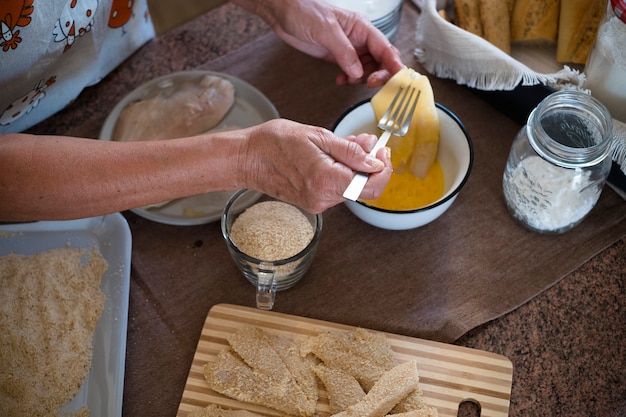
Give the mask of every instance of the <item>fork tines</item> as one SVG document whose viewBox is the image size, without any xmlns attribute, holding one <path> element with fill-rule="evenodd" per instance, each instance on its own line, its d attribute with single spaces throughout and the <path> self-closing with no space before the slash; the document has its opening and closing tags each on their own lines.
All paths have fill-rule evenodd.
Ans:
<svg viewBox="0 0 626 417">
<path fill-rule="evenodd" d="M 389 107 L 379 122 L 378 127 L 397 136 L 402 136 L 406 135 L 418 101 L 421 93 L 414 85 L 410 84 L 407 86 L 401 86 L 393 99 Z M 412 97 L 417 93 L 415 99 Z"/>
</svg>

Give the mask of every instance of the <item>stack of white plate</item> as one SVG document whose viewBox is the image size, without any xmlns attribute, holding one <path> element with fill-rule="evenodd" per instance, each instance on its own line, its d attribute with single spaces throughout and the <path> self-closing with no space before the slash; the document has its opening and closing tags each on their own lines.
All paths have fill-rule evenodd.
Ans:
<svg viewBox="0 0 626 417">
<path fill-rule="evenodd" d="M 341 8 L 358 12 L 366 16 L 388 39 L 393 40 L 397 32 L 400 22 L 403 0 L 326 0 L 328 3 Z"/>
</svg>

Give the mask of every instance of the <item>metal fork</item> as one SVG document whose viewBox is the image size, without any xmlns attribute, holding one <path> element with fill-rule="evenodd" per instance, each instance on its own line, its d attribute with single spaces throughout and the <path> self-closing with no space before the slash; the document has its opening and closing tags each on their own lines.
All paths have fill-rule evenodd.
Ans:
<svg viewBox="0 0 626 417">
<path fill-rule="evenodd" d="M 406 135 L 418 101 L 421 93 L 414 85 L 400 87 L 387 110 L 378 123 L 378 127 L 384 131 L 369 154 L 375 156 L 379 149 L 385 146 L 392 135 L 401 137 Z M 370 175 L 363 173 L 357 173 L 343 194 L 344 198 L 354 201 L 358 199 Z"/>
</svg>

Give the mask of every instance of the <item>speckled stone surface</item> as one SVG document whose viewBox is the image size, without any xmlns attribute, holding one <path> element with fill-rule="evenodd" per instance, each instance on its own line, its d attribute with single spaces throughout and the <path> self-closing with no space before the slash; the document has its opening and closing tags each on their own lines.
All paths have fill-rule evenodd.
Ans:
<svg viewBox="0 0 626 417">
<path fill-rule="evenodd" d="M 510 416 L 596 416 L 617 417 L 626 416 L 626 241 L 622 239 L 528 303 L 500 318 L 472 330 L 455 342 L 460 345 L 489 351 L 507 356 L 514 364 L 514 372 Z"/>
<path fill-rule="evenodd" d="M 514 369 L 510 416 L 594 416 L 611 417 L 626 416 L 626 240 L 622 238 L 580 266 L 550 288 L 509 313 L 469 331 L 454 343 L 501 354 L 512 360 Z M 174 293 L 162 294 L 162 287 L 150 283 L 150 278 L 160 274 L 149 258 L 150 253 L 133 253 L 133 274 L 145 279 L 131 280 L 131 307 L 123 411 L 123 416 L 175 416 L 189 368 L 191 358 L 203 317 L 168 316 L 161 301 L 169 297 L 179 304 L 191 302 L 182 295 L 193 292 L 184 280 Z M 97 137 L 99 128 L 115 104 L 128 92 L 154 77 L 176 71 L 201 67 L 268 32 L 269 28 L 259 19 L 228 4 L 151 42 L 100 84 L 85 91 L 74 104 L 56 116 L 32 129 L 33 133 L 53 133 Z M 188 252 L 191 259 L 201 255 L 208 245 L 196 236 L 218 235 L 218 226 L 212 225 L 193 232 L 183 239 L 186 247 L 172 253 Z M 154 239 L 161 239 L 165 242 L 178 232 L 166 226 L 154 225 L 151 232 Z M 143 220 L 131 214 L 126 216 L 134 233 L 151 227 Z M 163 330 L 158 340 L 147 339 L 146 328 L 158 321 Z M 234 295 L 224 292 L 213 296 L 230 301 Z M 180 274 L 191 273 L 189 265 L 179 265 Z M 162 279 L 176 280 L 175 274 Z M 233 27 L 238 36 L 231 36 Z M 562 257 L 569 256 L 565 249 Z"/>
</svg>

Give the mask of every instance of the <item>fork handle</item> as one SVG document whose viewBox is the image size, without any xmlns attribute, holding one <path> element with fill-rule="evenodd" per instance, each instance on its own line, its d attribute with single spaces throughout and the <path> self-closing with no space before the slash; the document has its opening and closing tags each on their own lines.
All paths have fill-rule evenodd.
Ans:
<svg viewBox="0 0 626 417">
<path fill-rule="evenodd" d="M 369 174 L 361 173 L 360 172 L 355 175 L 343 194 L 343 197 L 349 200 L 356 201 L 359 197 L 368 180 Z M 380 137 L 377 142 L 373 148 L 370 152 L 370 155 L 375 156 L 379 149 L 383 148 L 387 143 L 392 133 L 385 131 Z"/>
<path fill-rule="evenodd" d="M 374 157 L 380 149 L 386 146 L 387 143 L 391 136 L 391 134 L 389 131 L 385 131 L 380 137 L 373 148 L 372 149 L 369 154 Z"/>
</svg>

